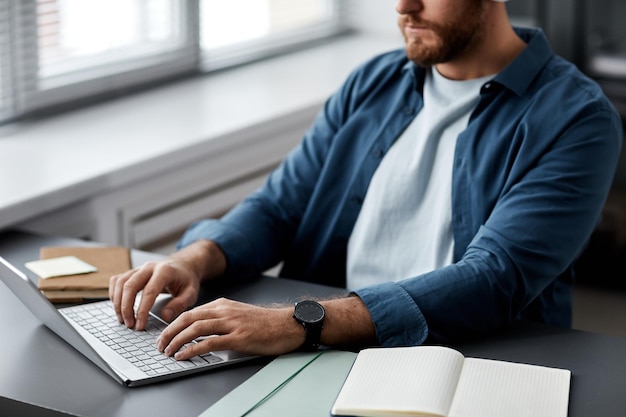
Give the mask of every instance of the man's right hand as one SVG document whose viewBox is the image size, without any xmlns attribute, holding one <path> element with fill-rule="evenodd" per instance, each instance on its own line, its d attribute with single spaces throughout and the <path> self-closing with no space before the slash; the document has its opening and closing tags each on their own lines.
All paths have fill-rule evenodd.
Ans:
<svg viewBox="0 0 626 417">
<path fill-rule="evenodd" d="M 109 283 L 109 296 L 113 303 L 118 320 L 130 328 L 141 330 L 145 329 L 149 313 L 158 295 L 165 291 L 170 293 L 173 297 L 164 306 L 160 315 L 167 321 L 171 321 L 188 308 L 196 303 L 201 280 L 208 277 L 214 277 L 220 275 L 225 270 L 225 256 L 213 242 L 205 241 L 198 241 L 175 253 L 164 260 L 157 262 L 150 262 L 121 274 L 112 276 Z M 135 316 L 134 306 L 137 295 L 141 291 L 141 299 Z"/>
</svg>

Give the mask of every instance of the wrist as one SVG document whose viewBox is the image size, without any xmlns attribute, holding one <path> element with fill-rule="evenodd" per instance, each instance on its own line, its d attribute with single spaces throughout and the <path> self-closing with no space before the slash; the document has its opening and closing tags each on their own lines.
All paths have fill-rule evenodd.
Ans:
<svg viewBox="0 0 626 417">
<path fill-rule="evenodd" d="M 361 299 L 357 296 L 348 296 L 348 297 L 329 300 L 322 302 L 326 312 L 324 331 L 320 342 L 325 345 L 373 345 L 377 344 L 376 332 L 375 327 L 368 309 Z"/>
<path fill-rule="evenodd" d="M 192 243 L 184 248 L 175 253 L 172 257 L 176 260 L 186 263 L 195 274 L 200 281 L 215 278 L 223 274 L 226 268 L 226 257 L 216 243 L 205 239 L 201 239 Z"/>
</svg>

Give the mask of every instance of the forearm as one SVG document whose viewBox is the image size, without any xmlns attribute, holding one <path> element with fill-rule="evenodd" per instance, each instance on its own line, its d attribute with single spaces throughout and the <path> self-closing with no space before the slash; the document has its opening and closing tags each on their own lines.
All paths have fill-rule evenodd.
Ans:
<svg viewBox="0 0 626 417">
<path fill-rule="evenodd" d="M 375 327 L 368 310 L 359 297 L 355 296 L 328 300 L 319 302 L 324 306 L 326 313 L 326 317 L 321 335 L 321 343 L 328 346 L 339 345 L 368 345 L 377 344 Z"/>
</svg>

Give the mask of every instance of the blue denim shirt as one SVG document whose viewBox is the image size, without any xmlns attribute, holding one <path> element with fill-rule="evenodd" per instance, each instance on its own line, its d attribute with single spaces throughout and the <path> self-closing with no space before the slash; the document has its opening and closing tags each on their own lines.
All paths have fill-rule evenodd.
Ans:
<svg viewBox="0 0 626 417">
<path fill-rule="evenodd" d="M 455 245 L 453 265 L 398 282 L 387 282 L 355 291 L 370 311 L 381 346 L 415 345 L 428 341 L 448 341 L 498 329 L 518 318 L 566 326 L 571 325 L 571 296 L 572 264 L 582 250 L 597 223 L 615 171 L 622 141 L 622 120 L 597 85 L 564 60 L 553 54 L 542 31 L 535 29 L 515 29 L 528 47 L 492 80 L 484 84 L 466 130 L 457 138 L 452 179 L 452 225 Z M 424 69 L 408 61 L 403 49 L 379 55 L 357 68 L 324 106 L 300 144 L 268 178 L 267 183 L 219 220 L 202 220 L 192 225 L 178 244 L 180 248 L 200 238 L 214 240 L 227 255 L 227 277 L 241 279 L 254 276 L 284 260 L 281 276 L 336 286 L 345 286 L 347 244 L 373 173 L 393 143 L 421 109 Z"/>
</svg>

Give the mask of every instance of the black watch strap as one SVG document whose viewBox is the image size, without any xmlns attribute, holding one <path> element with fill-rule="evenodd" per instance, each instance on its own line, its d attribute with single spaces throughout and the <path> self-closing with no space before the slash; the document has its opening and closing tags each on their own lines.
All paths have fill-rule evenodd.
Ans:
<svg viewBox="0 0 626 417">
<path fill-rule="evenodd" d="M 305 341 L 301 348 L 302 350 L 309 351 L 315 350 L 319 348 L 320 343 L 322 326 L 321 325 L 317 325 L 303 324 L 305 332 Z"/>
</svg>

